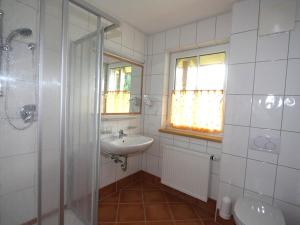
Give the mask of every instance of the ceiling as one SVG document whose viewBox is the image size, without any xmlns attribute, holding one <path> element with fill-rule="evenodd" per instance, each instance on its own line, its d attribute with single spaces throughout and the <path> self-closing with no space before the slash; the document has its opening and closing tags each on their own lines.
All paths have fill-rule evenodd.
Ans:
<svg viewBox="0 0 300 225">
<path fill-rule="evenodd" d="M 128 23 L 146 34 L 150 34 L 158 32 L 204 18 L 222 13 L 230 10 L 233 2 L 238 0 L 88 0 L 90 2 L 104 11 L 118 19 Z"/>
</svg>

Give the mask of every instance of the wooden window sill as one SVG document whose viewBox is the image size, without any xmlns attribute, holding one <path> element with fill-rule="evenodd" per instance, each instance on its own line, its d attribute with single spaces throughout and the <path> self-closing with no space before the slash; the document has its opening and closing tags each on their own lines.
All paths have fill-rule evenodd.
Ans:
<svg viewBox="0 0 300 225">
<path fill-rule="evenodd" d="M 159 132 L 176 135 L 188 137 L 200 139 L 202 139 L 214 142 L 221 143 L 222 143 L 223 137 L 214 135 L 213 134 L 205 133 L 201 133 L 190 131 L 182 130 L 167 128 L 163 128 L 159 129 Z"/>
</svg>

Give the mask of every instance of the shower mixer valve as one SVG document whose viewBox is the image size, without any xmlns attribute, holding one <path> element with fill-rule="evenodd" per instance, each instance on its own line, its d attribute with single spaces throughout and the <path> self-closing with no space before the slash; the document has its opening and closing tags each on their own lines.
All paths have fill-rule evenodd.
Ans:
<svg viewBox="0 0 300 225">
<path fill-rule="evenodd" d="M 25 105 L 21 108 L 20 113 L 20 115 L 22 119 L 25 123 L 28 123 L 34 121 L 34 120 L 37 116 L 36 115 L 36 105 L 34 104 L 28 104 L 30 105 Z"/>
</svg>

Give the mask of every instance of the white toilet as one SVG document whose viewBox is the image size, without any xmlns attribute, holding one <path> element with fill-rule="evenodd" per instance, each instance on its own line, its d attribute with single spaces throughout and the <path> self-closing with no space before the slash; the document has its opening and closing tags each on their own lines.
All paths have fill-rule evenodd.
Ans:
<svg viewBox="0 0 300 225">
<path fill-rule="evenodd" d="M 246 197 L 242 198 L 239 198 L 236 202 L 234 206 L 233 213 L 234 219 L 237 225 L 286 225 L 283 214 L 282 214 L 281 210 L 270 205 L 259 200 Z"/>
</svg>

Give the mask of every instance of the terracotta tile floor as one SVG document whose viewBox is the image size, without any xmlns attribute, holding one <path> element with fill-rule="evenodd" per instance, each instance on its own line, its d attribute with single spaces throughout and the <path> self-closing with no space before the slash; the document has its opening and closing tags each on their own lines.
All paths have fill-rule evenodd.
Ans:
<svg viewBox="0 0 300 225">
<path fill-rule="evenodd" d="M 178 198 L 161 190 L 159 187 L 149 184 L 140 182 L 128 186 L 122 189 L 118 193 L 102 198 L 99 204 L 99 225 L 220 225 L 220 223 L 214 223 L 214 214 L 199 207 L 189 204 Z"/>
</svg>

